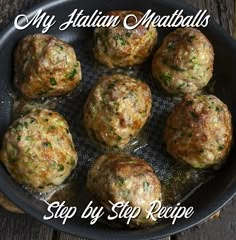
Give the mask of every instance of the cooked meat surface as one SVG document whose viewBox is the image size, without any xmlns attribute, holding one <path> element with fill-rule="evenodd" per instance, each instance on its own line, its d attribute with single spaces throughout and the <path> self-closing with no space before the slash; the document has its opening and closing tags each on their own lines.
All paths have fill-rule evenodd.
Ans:
<svg viewBox="0 0 236 240">
<path fill-rule="evenodd" d="M 214 51 L 212 46 L 208 39 L 198 30 L 193 28 L 180 28 L 166 36 L 160 48 L 156 52 L 153 58 L 152 67 L 152 72 L 154 77 L 166 91 L 172 94 L 184 94 L 196 92 L 207 85 L 212 76 L 214 57 Z"/>
<path fill-rule="evenodd" d="M 15 71 L 15 84 L 26 98 L 34 98 L 64 95 L 72 91 L 79 83 L 81 79 L 81 74 L 80 63 L 76 58 L 73 48 L 66 43 L 52 36 L 43 34 L 36 34 L 34 35 L 29 35 L 22 39 L 15 50 L 15 61 L 14 65 Z"/>
<path fill-rule="evenodd" d="M 167 151 L 175 158 L 184 161 L 197 168 L 201 168 L 210 167 L 214 165 L 220 165 L 229 153 L 232 141 L 232 130 L 231 115 L 226 105 L 216 97 L 212 95 L 195 95 L 197 96 L 188 95 L 173 110 L 168 118 L 165 131 L 165 140 L 167 147 Z"/>
<path fill-rule="evenodd" d="M 14 121 L 4 136 L 1 153 L 1 161 L 15 180 L 19 183 L 24 185 L 37 192 L 45 192 L 50 190 L 63 183 L 66 178 L 71 174 L 77 163 L 77 154 L 75 150 L 72 138 L 66 120 L 57 113 L 46 109 L 34 109 L 29 113 Z"/>
<path fill-rule="evenodd" d="M 123 25 L 123 21 L 126 16 L 130 14 L 134 14 L 139 21 L 144 14 L 138 11 L 112 11 L 107 13 L 107 15 L 119 16 L 121 23 L 116 27 L 102 28 L 104 27 L 96 28 L 94 36 L 95 36 L 95 41 L 94 54 L 96 59 L 101 63 L 111 68 L 114 67 L 123 67 L 130 66 L 142 63 L 149 57 L 151 53 L 157 42 L 157 31 L 155 27 L 150 26 L 146 28 L 140 24 L 136 29 L 130 30 L 126 29 Z M 133 17 L 129 19 L 128 24 L 132 26 L 136 23 Z"/>
<path fill-rule="evenodd" d="M 150 115 L 151 107 L 152 103 L 151 92 L 147 84 L 139 80 L 133 78 L 127 75 L 117 74 L 106 76 L 101 78 L 91 92 L 84 107 L 84 123 L 87 130 L 88 134 L 107 146 L 111 147 L 124 148 L 132 138 L 136 136 L 144 125 Z"/>
<path fill-rule="evenodd" d="M 112 203 L 121 202 L 125 202 L 129 201 L 130 206 L 135 207 L 140 207 L 141 211 L 140 215 L 136 219 L 132 219 L 130 227 L 147 227 L 153 225 L 155 222 L 151 219 L 146 219 L 147 212 L 145 210 L 150 210 L 150 203 L 157 200 L 161 201 L 161 185 L 151 166 L 143 160 L 135 157 L 117 154 L 107 154 L 99 157 L 93 164 L 88 173 L 87 186 L 90 191 L 107 209 L 109 211 L 112 206 L 109 202 L 109 199 Z"/>
</svg>

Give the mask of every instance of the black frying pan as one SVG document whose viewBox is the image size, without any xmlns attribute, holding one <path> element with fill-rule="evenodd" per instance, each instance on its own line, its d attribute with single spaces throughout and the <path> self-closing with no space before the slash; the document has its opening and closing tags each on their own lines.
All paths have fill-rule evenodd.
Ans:
<svg viewBox="0 0 236 240">
<path fill-rule="evenodd" d="M 80 218 L 80 214 L 90 199 L 85 187 L 86 176 L 88 167 L 94 158 L 100 155 L 102 151 L 96 148 L 87 137 L 83 129 L 81 110 L 89 91 L 98 77 L 110 71 L 103 67 L 96 67 L 91 52 L 91 38 L 93 29 L 83 28 L 69 29 L 63 32 L 58 30 L 59 24 L 66 21 L 67 17 L 75 8 L 84 9 L 86 14 L 90 14 L 97 9 L 104 11 L 118 9 L 135 9 L 145 11 L 151 9 L 161 15 L 171 14 L 177 9 L 183 9 L 186 15 L 196 14 L 197 10 L 180 2 L 168 0 L 131 1 L 119 0 L 102 0 L 96 1 L 92 0 L 80 1 L 72 0 L 68 1 L 54 0 L 40 4 L 27 12 L 28 17 L 32 17 L 40 7 L 48 13 L 56 15 L 57 23 L 48 33 L 56 36 L 69 43 L 74 47 L 82 65 L 83 77 L 80 91 L 75 92 L 69 97 L 61 98 L 55 109 L 63 114 L 69 123 L 79 155 L 79 165 L 76 171 L 76 176 L 70 181 L 74 182 L 73 194 L 80 210 L 76 216 L 68 221 L 66 225 L 62 225 L 62 220 L 56 219 L 45 222 L 52 227 L 78 236 L 95 239 L 154 239 L 177 233 L 202 221 L 225 205 L 234 195 L 236 191 L 236 175 L 235 146 L 232 150 L 226 164 L 209 179 L 204 185 L 201 180 L 196 179 L 189 182 L 183 188 L 171 180 L 174 175 L 180 176 L 187 171 L 196 174 L 196 170 L 184 167 L 178 167 L 166 152 L 162 142 L 158 140 L 162 138 L 162 131 L 167 115 L 175 104 L 175 100 L 162 94 L 153 84 L 150 75 L 150 60 L 143 68 L 135 70 L 133 74 L 148 82 L 152 90 L 154 104 L 152 116 L 145 131 L 150 140 L 148 146 L 130 153 L 143 158 L 153 165 L 164 186 L 172 185 L 175 190 L 179 191 L 181 198 L 175 200 L 182 200 L 185 207 L 193 206 L 195 212 L 190 219 L 178 219 L 175 225 L 171 225 L 171 220 L 160 221 L 156 226 L 150 229 L 136 230 L 130 230 L 114 226 L 110 227 L 107 222 L 101 221 L 91 226 L 88 221 Z M 235 127 L 236 115 L 236 99 L 234 95 L 236 88 L 234 71 L 236 59 L 236 42 L 215 23 L 211 20 L 208 27 L 202 30 L 214 46 L 215 52 L 215 63 L 213 80 L 215 81 L 214 94 L 226 103 L 231 111 L 233 118 L 233 123 Z M 14 92 L 13 79 L 13 51 L 18 41 L 26 35 L 42 31 L 31 26 L 23 31 L 15 30 L 13 22 L 0 33 L 0 71 L 1 75 L 0 84 L 0 137 L 2 138 L 12 120 L 12 110 L 13 101 L 9 93 Z M 43 215 L 47 214 L 46 204 L 30 194 L 13 180 L 4 167 L 0 164 L 0 188 L 15 204 L 26 212 L 39 220 L 43 222 Z M 159 32 L 159 44 L 167 33 L 173 30 L 161 28 Z M 55 198 L 69 201 L 71 194 L 67 195 L 59 192 Z M 196 190 L 188 196 L 192 189 Z"/>
</svg>

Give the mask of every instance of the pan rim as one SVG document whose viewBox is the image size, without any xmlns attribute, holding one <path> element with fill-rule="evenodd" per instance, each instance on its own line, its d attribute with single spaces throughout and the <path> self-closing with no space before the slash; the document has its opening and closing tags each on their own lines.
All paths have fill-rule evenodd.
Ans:
<svg viewBox="0 0 236 240">
<path fill-rule="evenodd" d="M 114 230 L 115 234 L 114 239 L 144 239 L 142 240 L 161 238 L 169 236 L 177 233 L 198 224 L 203 221 L 216 212 L 228 203 L 236 194 L 236 182 L 228 191 L 226 196 L 221 194 L 219 197 L 212 202 L 211 207 L 208 208 L 204 216 L 195 216 L 194 221 L 191 221 L 191 224 L 184 223 L 180 225 L 175 225 L 168 231 L 168 227 L 159 231 L 152 232 L 147 230 L 132 231 L 132 236 L 129 236 L 128 231 L 120 231 Z M 41 216 L 43 214 L 36 208 L 31 207 L 18 197 L 16 193 L 6 186 L 5 181 L 0 181 L 0 188 L 3 193 L 20 208 L 24 210 L 27 213 L 43 223 L 64 232 L 70 233 L 70 234 L 86 238 L 93 239 L 96 237 L 96 239 L 111 239 L 111 235 L 107 234 L 103 231 L 101 236 L 96 235 L 101 232 L 95 230 L 92 233 L 85 229 L 84 231 L 79 232 L 71 226 L 68 229 L 68 225 L 63 225 L 54 219 L 50 221 L 44 222 Z M 66 2 L 66 3 L 75 2 L 75 0 L 48 0 L 43 2 L 36 5 L 25 12 L 29 16 L 33 15 L 39 8 L 43 8 L 48 9 L 55 7 Z M 209 27 L 214 31 L 218 31 L 222 36 L 227 43 L 232 46 L 236 51 L 236 41 L 229 35 L 216 23 L 210 18 Z M 15 30 L 13 19 L 4 29 L 0 31 L 1 36 L 0 41 L 0 49 L 3 44 Z M 187 9 L 191 12 L 194 13 L 197 9 L 185 3 L 179 2 L 172 0 L 166 0 L 164 5 L 169 5 L 173 7 Z M 160 2 L 160 0 L 151 0 L 150 3 L 153 2 Z M 112 1 L 109 2 L 112 4 Z"/>
</svg>

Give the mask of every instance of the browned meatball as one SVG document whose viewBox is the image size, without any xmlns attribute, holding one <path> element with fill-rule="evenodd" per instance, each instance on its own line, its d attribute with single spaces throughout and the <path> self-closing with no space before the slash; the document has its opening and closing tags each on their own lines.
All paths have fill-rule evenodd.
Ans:
<svg viewBox="0 0 236 240">
<path fill-rule="evenodd" d="M 232 139 L 232 130 L 231 115 L 226 105 L 216 97 L 212 95 L 201 95 L 193 96 L 189 95 L 176 106 L 168 118 L 165 131 L 165 141 L 167 146 L 167 150 L 174 158 L 182 160 L 197 168 L 203 168 L 221 164 L 226 157 L 230 150 Z"/>
<path fill-rule="evenodd" d="M 135 157 L 117 154 L 107 154 L 100 157 L 94 162 L 88 173 L 87 186 L 91 193 L 109 210 L 113 206 L 109 203 L 109 199 L 113 203 L 129 201 L 130 206 L 135 207 L 141 207 L 141 214 L 136 219 L 132 219 L 130 227 L 136 226 L 137 227 L 147 227 L 153 225 L 155 222 L 151 219 L 146 219 L 147 212 L 145 210 L 150 209 L 150 203 L 153 201 L 161 200 L 161 185 L 151 166 L 143 160 Z"/>
<path fill-rule="evenodd" d="M 53 96 L 58 96 L 66 94 L 73 90 L 79 83 L 81 79 L 81 75 L 80 62 L 76 58 L 73 48 L 64 42 L 52 36 L 41 34 L 37 34 L 33 35 L 29 35 L 22 39 L 15 50 L 15 84 L 26 98 L 33 98 Z"/>
<path fill-rule="evenodd" d="M 150 90 L 147 84 L 143 82 L 126 75 L 119 74 L 115 74 L 110 76 L 105 76 L 101 78 L 91 92 L 84 107 L 84 123 L 89 135 L 94 137 L 99 141 L 107 146 L 113 147 L 124 148 L 131 139 L 137 135 L 149 117 L 152 103 L 151 94 Z"/>
<path fill-rule="evenodd" d="M 164 89 L 171 94 L 183 94 L 196 92 L 206 86 L 212 76 L 213 69 L 214 55 L 213 47 L 209 41 L 199 30 L 192 28 L 180 28 L 166 36 L 163 43 L 154 56 L 152 64 L 152 72 L 155 79 L 157 79 Z"/>
<path fill-rule="evenodd" d="M 70 134 L 68 125 L 64 118 L 57 113 L 46 109 L 33 109 L 31 112 L 14 121 L 12 125 L 9 128 L 4 137 L 1 152 L 1 160 L 9 172 L 16 181 L 28 187 L 34 191 L 40 192 L 44 192 L 52 190 L 57 186 L 63 183 L 65 179 L 69 176 L 76 165 L 77 161 L 77 154 L 75 150 L 71 134 Z"/>
<path fill-rule="evenodd" d="M 142 63 L 149 57 L 153 49 L 157 42 L 157 33 L 156 28 L 150 26 L 146 29 L 144 26 L 140 25 L 133 30 L 127 30 L 123 25 L 123 21 L 125 17 L 129 14 L 134 14 L 138 20 L 142 18 L 144 14 L 138 11 L 112 11 L 107 13 L 107 15 L 119 16 L 121 23 L 116 27 L 111 27 L 107 28 L 100 27 L 95 30 L 95 43 L 94 54 L 96 59 L 103 64 L 111 68 L 116 66 L 121 67 L 130 66 Z M 135 25 L 134 18 L 129 18 L 129 25 Z"/>
</svg>

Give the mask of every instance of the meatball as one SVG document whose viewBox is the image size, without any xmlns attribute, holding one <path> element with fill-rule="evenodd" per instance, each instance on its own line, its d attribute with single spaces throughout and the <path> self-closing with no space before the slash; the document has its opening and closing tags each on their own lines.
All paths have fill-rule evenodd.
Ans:
<svg viewBox="0 0 236 240">
<path fill-rule="evenodd" d="M 156 223 L 151 219 L 146 219 L 146 210 L 150 209 L 150 203 L 157 200 L 161 201 L 161 185 L 151 166 L 143 160 L 135 157 L 117 154 L 107 154 L 100 157 L 94 162 L 88 173 L 87 186 L 90 191 L 101 204 L 109 211 L 112 206 L 109 201 L 113 203 L 129 201 L 129 205 L 133 207 L 140 207 L 141 211 L 140 215 L 136 218 L 131 220 L 130 227 L 147 227 Z"/>
<path fill-rule="evenodd" d="M 74 147 L 72 138 L 67 123 L 64 118 L 57 113 L 46 109 L 33 109 L 31 112 L 13 122 L 4 137 L 2 147 L 1 156 L 1 160 L 9 172 L 16 181 L 26 186 L 30 189 L 37 192 L 46 192 L 51 190 L 63 183 L 65 179 L 69 176 L 76 165 L 77 161 L 77 154 Z"/>
<path fill-rule="evenodd" d="M 107 13 L 107 15 L 119 16 L 120 24 L 116 27 L 104 27 L 96 28 L 95 33 L 95 41 L 94 54 L 96 59 L 101 63 L 111 68 L 114 67 L 123 67 L 130 66 L 143 63 L 150 55 L 157 42 L 157 29 L 151 26 L 147 28 L 141 25 L 133 30 L 126 29 L 123 25 L 123 21 L 126 16 L 130 14 L 134 14 L 139 21 L 143 16 L 144 14 L 138 11 L 112 11 Z M 128 19 L 128 24 L 132 26 L 136 23 L 133 17 Z"/>
<path fill-rule="evenodd" d="M 97 84 L 91 92 L 84 107 L 84 123 L 89 135 L 93 137 L 108 147 L 124 148 L 132 138 L 136 136 L 144 125 L 150 115 L 152 101 L 150 89 L 147 84 L 143 82 L 126 75 L 119 74 L 115 74 L 110 76 L 105 76 L 100 79 Z"/>
<path fill-rule="evenodd" d="M 213 47 L 209 41 L 199 30 L 191 28 L 180 28 L 166 36 L 162 45 L 157 51 L 153 57 L 152 68 L 153 77 L 158 80 L 164 89 L 171 94 L 184 94 L 196 92 L 206 86 L 211 78 L 213 70 L 214 54 Z"/>
<path fill-rule="evenodd" d="M 58 96 L 66 94 L 73 90 L 79 83 L 81 79 L 81 75 L 80 62 L 76 58 L 73 48 L 64 42 L 52 36 L 41 34 L 27 35 L 18 45 L 15 51 L 15 83 L 24 96 L 31 99 L 41 97 Z"/>
<path fill-rule="evenodd" d="M 176 106 L 168 118 L 165 131 L 165 141 L 167 146 L 167 150 L 174 158 L 182 160 L 197 168 L 204 168 L 214 166 L 220 166 L 223 162 L 230 150 L 232 139 L 232 130 L 231 115 L 226 105 L 216 97 L 212 95 L 198 95 L 196 96 L 188 95 Z"/>
</svg>

